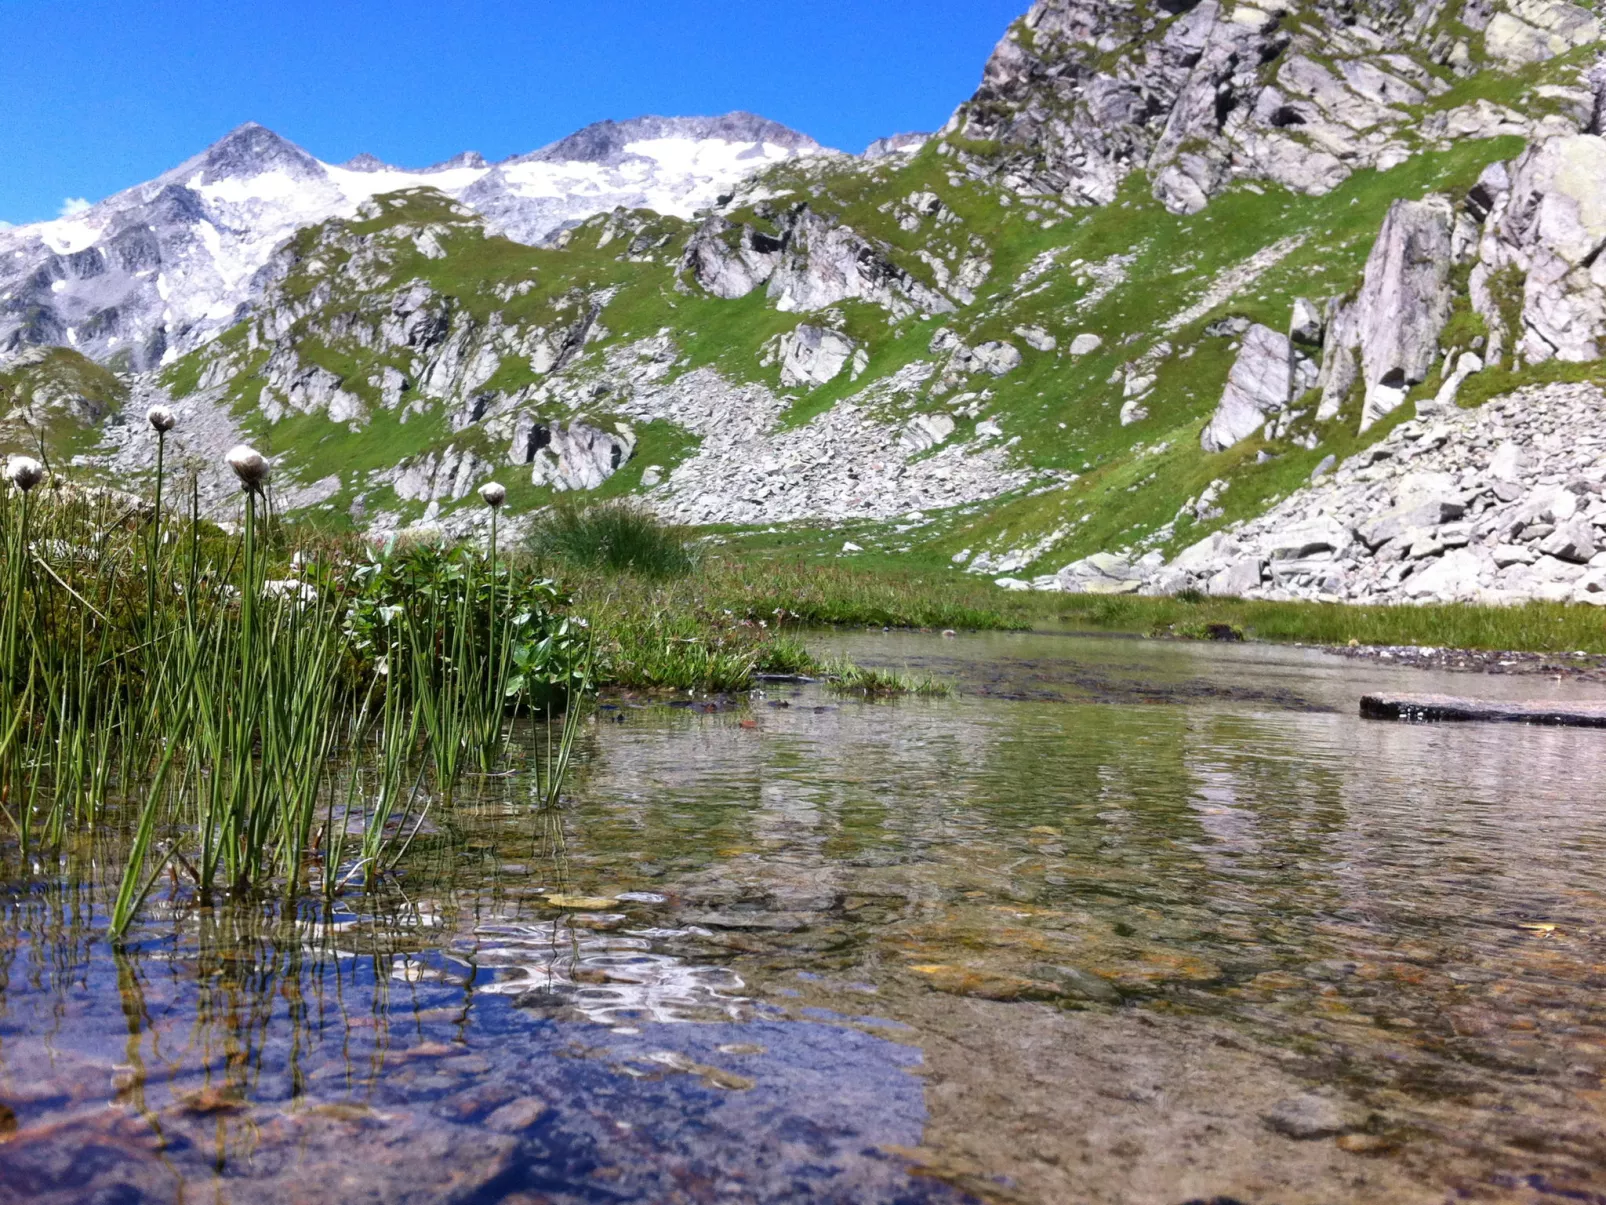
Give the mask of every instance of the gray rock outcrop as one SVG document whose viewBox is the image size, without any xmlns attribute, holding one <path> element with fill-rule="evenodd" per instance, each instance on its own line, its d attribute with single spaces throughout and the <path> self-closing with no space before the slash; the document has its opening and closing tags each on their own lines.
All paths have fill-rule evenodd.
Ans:
<svg viewBox="0 0 1606 1205">
<path fill-rule="evenodd" d="M 1554 358 L 1569 361 L 1598 359 L 1606 333 L 1606 265 L 1600 262 L 1600 250 L 1606 243 L 1606 138 L 1585 134 L 1551 140 L 1529 148 L 1510 168 L 1486 174 L 1479 187 L 1489 211 L 1471 284 L 1474 303 L 1498 337 L 1490 342 L 1511 346 L 1530 364 Z M 1520 275 L 1522 330 L 1509 332 L 1496 294 L 1503 275 Z"/>
<path fill-rule="evenodd" d="M 1444 0 L 1408 6 L 1393 0 L 1356 0 L 1343 6 L 1298 5 L 1276 0 L 1256 5 L 1225 0 L 1175 0 L 1151 10 L 1111 0 L 1039 0 L 995 50 L 976 96 L 958 110 L 943 132 L 990 143 L 998 149 L 976 157 L 1008 187 L 1081 205 L 1108 204 L 1128 171 L 1146 169 L 1156 197 L 1175 213 L 1195 213 L 1233 182 L 1257 177 L 1309 195 L 1330 191 L 1361 167 L 1390 168 L 1408 158 L 1422 137 L 1446 142 L 1507 132 L 1530 136 L 1545 122 L 1480 102 L 1417 116 L 1449 89 L 1423 59 L 1467 75 L 1476 70 L 1469 49 L 1439 24 L 1449 11 Z M 1472 28 L 1488 27 L 1489 54 L 1515 65 L 1550 57 L 1599 37 L 1598 21 L 1583 8 L 1550 0 L 1511 0 L 1499 14 L 1475 0 L 1462 17 Z"/>
<path fill-rule="evenodd" d="M 1293 388 L 1293 351 L 1288 337 L 1256 323 L 1246 331 L 1222 397 L 1201 438 L 1201 444 L 1206 452 L 1223 451 L 1251 435 L 1288 406 Z"/>
<path fill-rule="evenodd" d="M 1484 31 L 1485 48 L 1490 57 L 1516 65 L 1525 65 L 1544 61 L 1598 40 L 1602 36 L 1599 21 L 1588 9 L 1558 0 L 1510 0 L 1509 11 L 1494 14 Z"/>
<path fill-rule="evenodd" d="M 828 383 L 836 378 L 851 361 L 858 345 L 842 333 L 826 328 L 805 324 L 782 336 L 779 342 L 779 353 L 781 364 L 781 382 L 784 387 L 814 388 Z"/>
<path fill-rule="evenodd" d="M 848 300 L 860 300 L 883 307 L 895 317 L 953 313 L 956 303 L 894 262 L 888 251 L 851 229 L 801 206 L 771 215 L 777 232 L 772 234 L 750 226 L 736 227 L 721 217 L 711 217 L 688 243 L 682 263 L 698 285 L 722 299 L 736 299 L 764 286 L 771 301 L 783 312 L 814 312 Z"/>
<path fill-rule="evenodd" d="M 513 455 L 516 462 L 531 465 L 531 482 L 537 486 L 548 485 L 559 491 L 582 491 L 596 489 L 630 460 L 636 441 L 634 430 L 622 423 L 616 431 L 607 431 L 592 423 L 575 419 L 568 422 L 540 423 L 532 420 L 515 435 Z M 522 444 L 517 434 L 525 434 Z"/>
</svg>

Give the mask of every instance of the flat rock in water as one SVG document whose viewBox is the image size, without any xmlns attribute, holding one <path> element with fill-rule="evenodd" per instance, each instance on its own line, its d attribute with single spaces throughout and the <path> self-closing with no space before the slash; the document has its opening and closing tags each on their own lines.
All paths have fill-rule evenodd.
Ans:
<svg viewBox="0 0 1606 1205">
<path fill-rule="evenodd" d="M 1324 1095 L 1304 1094 L 1277 1102 L 1261 1119 L 1268 1128 L 1296 1141 L 1308 1141 L 1337 1136 L 1356 1128 L 1364 1118 L 1351 1104 Z"/>
<path fill-rule="evenodd" d="M 1361 699 L 1360 712 L 1365 718 L 1429 722 L 1512 722 L 1555 726 L 1606 727 L 1606 703 L 1537 701 L 1509 702 L 1469 699 L 1443 695 L 1425 694 L 1421 695 L 1366 695 Z"/>
</svg>

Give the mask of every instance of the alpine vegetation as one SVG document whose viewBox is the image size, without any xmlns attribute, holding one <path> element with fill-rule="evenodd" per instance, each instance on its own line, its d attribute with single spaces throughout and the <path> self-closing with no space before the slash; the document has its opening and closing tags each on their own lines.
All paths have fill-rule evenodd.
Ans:
<svg viewBox="0 0 1606 1205">
<path fill-rule="evenodd" d="M 270 512 L 268 459 L 246 444 L 226 456 L 239 483 L 242 510 L 233 535 L 201 518 L 195 479 L 187 478 L 188 514 L 166 517 L 158 504 L 98 486 L 36 491 L 45 469 L 32 457 L 11 457 L 5 470 L 12 487 L 0 500 L 0 652 L 0 824 L 34 858 L 87 844 L 121 851 L 123 868 L 110 925 L 120 935 L 156 884 L 203 901 L 274 893 L 287 898 L 377 886 L 393 872 L 432 811 L 448 806 L 464 771 L 494 769 L 519 718 L 567 711 L 573 725 L 590 678 L 589 634 L 560 613 L 557 589 L 528 572 L 467 548 L 420 544 L 406 549 L 295 537 Z M 159 447 L 176 428 L 170 410 L 155 408 L 147 424 Z"/>
</svg>

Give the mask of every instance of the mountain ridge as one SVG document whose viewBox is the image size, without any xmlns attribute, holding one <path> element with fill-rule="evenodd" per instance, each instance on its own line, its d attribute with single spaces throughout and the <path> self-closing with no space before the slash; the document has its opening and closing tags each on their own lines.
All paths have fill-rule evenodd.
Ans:
<svg viewBox="0 0 1606 1205">
<path fill-rule="evenodd" d="M 814 140 L 749 113 L 703 118 L 645 118 L 595 125 L 539 150 L 491 165 L 472 151 L 416 172 L 393 167 L 370 155 L 343 165 L 325 164 L 289 140 L 254 122 L 245 123 L 175 168 L 62 219 L 0 229 L 0 357 L 30 345 L 68 345 L 143 372 L 191 349 L 235 319 L 253 299 L 253 282 L 274 248 L 296 230 L 332 217 L 349 217 L 376 193 L 427 184 L 484 211 L 501 232 L 521 241 L 538 241 L 575 221 L 617 204 L 636 204 L 689 214 L 752 171 L 794 155 L 827 154 Z M 629 157 L 624 150 L 650 142 L 645 153 Z"/>
</svg>

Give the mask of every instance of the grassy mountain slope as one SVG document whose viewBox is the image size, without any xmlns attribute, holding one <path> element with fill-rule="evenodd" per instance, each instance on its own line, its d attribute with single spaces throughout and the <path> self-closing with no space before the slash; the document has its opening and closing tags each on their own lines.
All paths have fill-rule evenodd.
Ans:
<svg viewBox="0 0 1606 1205">
<path fill-rule="evenodd" d="M 732 239 L 743 229 L 783 241 L 799 207 L 862 239 L 876 257 L 925 289 L 955 299 L 954 313 L 935 314 L 850 298 L 812 313 L 784 312 L 762 287 L 732 301 L 710 295 L 683 262 L 698 225 L 641 212 L 601 215 L 568 232 L 555 246 L 527 247 L 487 234 L 477 218 L 427 188 L 382 197 L 355 220 L 304 229 L 275 261 L 276 278 L 254 313 L 216 341 L 166 368 L 160 380 L 176 397 L 205 397 L 224 407 L 300 483 L 333 482 L 319 505 L 332 522 L 413 521 L 470 507 L 473 497 L 398 491 L 398 468 L 473 456 L 472 481 L 494 474 L 511 488 L 510 507 L 525 513 L 554 499 L 552 486 L 532 484 L 509 434 L 520 417 L 543 424 L 584 419 L 611 430 L 626 422 L 609 359 L 660 336 L 671 346 L 668 380 L 711 367 L 728 383 L 760 386 L 781 399 L 779 430 L 807 431 L 835 408 L 855 404 L 885 422 L 888 443 L 913 414 L 949 414 L 957 424 L 946 444 L 1005 444 L 1014 463 L 1035 471 L 1033 486 L 922 517 L 879 522 L 768 524 L 725 532 L 757 550 L 783 547 L 836 555 L 849 537 L 873 559 L 1030 575 L 1101 549 L 1176 549 L 1289 493 L 1328 455 L 1343 456 L 1388 433 L 1390 420 L 1358 435 L 1359 397 L 1322 425 L 1307 398 L 1277 441 L 1255 436 L 1218 455 L 1201 451 L 1199 435 L 1219 399 L 1237 347 L 1232 318 L 1286 329 L 1294 299 L 1352 295 L 1389 204 L 1435 191 L 1461 197 L 1487 165 L 1519 153 L 1520 137 L 1430 138 L 1404 133 L 1409 158 L 1385 171 L 1365 167 L 1320 197 L 1249 178 L 1228 186 L 1197 214 L 1175 214 L 1155 199 L 1150 175 L 1131 170 L 1111 203 L 1087 208 L 1011 185 L 1020 152 L 950 133 L 909 158 L 812 160 L 777 166 L 745 187 L 721 210 Z M 1405 109 L 1412 129 L 1481 101 L 1508 106 L 1531 120 L 1566 107 L 1555 87 L 1575 82 L 1593 47 L 1516 70 L 1487 63 L 1477 38 L 1460 71 L 1414 51 L 1415 67 L 1440 93 Z M 774 340 L 804 324 L 837 329 L 866 354 L 861 371 L 813 388 L 784 385 Z M 595 494 L 664 496 L 641 481 L 647 465 L 673 470 L 699 453 L 700 437 L 668 420 L 628 420 L 634 452 Z M 1008 341 L 1022 362 L 1003 376 L 958 370 L 933 343 L 944 330 L 967 347 Z M 383 335 L 400 295 L 425 286 L 431 341 Z M 1468 401 L 1543 375 L 1594 376 L 1597 364 L 1492 372 L 1467 388 Z M 298 404 L 287 381 L 313 373 L 347 399 L 338 420 L 328 403 Z M 892 401 L 872 387 L 917 364 L 931 371 Z M 1481 323 L 1470 311 L 1453 317 L 1444 344 L 1469 346 Z M 1121 422 L 1130 381 L 1151 376 L 1138 421 Z M 1320 35 L 1315 18 L 1296 10 L 1284 23 L 1290 37 Z M 1133 28 L 1165 30 L 1169 14 L 1140 4 Z M 1098 335 L 1098 350 L 1077 357 L 1069 349 L 1078 334 Z M 970 297 L 952 283 L 968 271 L 977 282 Z M 407 386 L 387 394 L 387 373 Z"/>
</svg>

